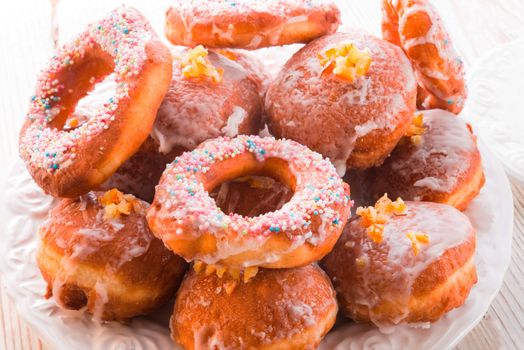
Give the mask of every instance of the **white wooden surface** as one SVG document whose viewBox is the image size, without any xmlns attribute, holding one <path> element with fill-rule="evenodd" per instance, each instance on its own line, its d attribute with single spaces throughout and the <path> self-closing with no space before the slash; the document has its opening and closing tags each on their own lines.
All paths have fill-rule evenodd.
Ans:
<svg viewBox="0 0 524 350">
<path fill-rule="evenodd" d="M 2 184 L 10 165 L 17 157 L 17 145 L 18 133 L 36 77 L 37 73 L 52 53 L 51 22 L 51 9 L 50 0 L 18 0 L 2 3 L 0 14 L 0 178 Z M 524 349 L 524 187 L 512 180 L 515 210 L 514 235 L 512 262 L 500 293 L 480 324 L 458 345 L 456 349 Z M 524 1 L 520 0 L 434 0 L 448 26 L 456 46 L 469 67 L 484 53 L 494 47 L 520 37 L 524 35 Z M 18 315 L 14 305 L 1 288 L 0 293 L 0 349 L 16 350 L 47 349 Z M 377 22 L 381 14 L 377 13 L 378 0 L 349 0 L 342 3 L 348 10 L 348 19 L 356 23 L 368 21 Z M 515 112 L 519 111 L 519 106 L 515 106 Z"/>
</svg>

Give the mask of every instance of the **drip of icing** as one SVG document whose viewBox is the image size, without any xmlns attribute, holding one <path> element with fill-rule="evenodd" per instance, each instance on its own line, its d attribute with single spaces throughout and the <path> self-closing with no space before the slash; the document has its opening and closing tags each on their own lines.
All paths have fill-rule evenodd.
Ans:
<svg viewBox="0 0 524 350">
<path fill-rule="evenodd" d="M 92 312 L 93 314 L 93 319 L 100 322 L 102 320 L 105 309 L 105 307 L 109 300 L 107 288 L 104 282 L 97 281 L 94 287 L 94 292 L 95 290 L 96 295 Z"/>
<path fill-rule="evenodd" d="M 232 114 L 228 118 L 226 124 L 221 130 L 224 136 L 231 137 L 236 137 L 239 133 L 239 127 L 242 123 L 247 115 L 247 113 L 242 107 L 234 106 Z"/>
</svg>

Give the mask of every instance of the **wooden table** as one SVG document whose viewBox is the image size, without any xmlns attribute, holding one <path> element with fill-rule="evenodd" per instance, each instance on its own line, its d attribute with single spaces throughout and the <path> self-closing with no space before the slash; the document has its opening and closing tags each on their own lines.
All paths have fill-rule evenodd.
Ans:
<svg viewBox="0 0 524 350">
<path fill-rule="evenodd" d="M 51 9 L 50 0 L 18 0 L 5 3 L 0 14 L 2 48 L 0 52 L 0 131 L 0 180 L 4 179 L 10 164 L 16 160 L 18 133 L 38 71 L 52 54 L 53 46 L 51 35 Z M 433 0 L 442 14 L 457 48 L 468 66 L 473 65 L 482 54 L 499 45 L 521 37 L 524 32 L 524 0 L 495 0 Z M 524 330 L 524 187 L 511 179 L 514 198 L 515 214 L 512 262 L 504 281 L 501 291 L 480 324 L 458 344 L 457 349 L 513 349 L 523 348 Z M 15 307 L 2 289 L 0 293 L 0 349 L 18 350 L 47 349 L 18 315 Z M 348 11 L 347 19 L 356 24 L 374 21 L 377 29 L 380 15 L 377 11 L 379 0 L 348 0 L 340 4 Z"/>
</svg>

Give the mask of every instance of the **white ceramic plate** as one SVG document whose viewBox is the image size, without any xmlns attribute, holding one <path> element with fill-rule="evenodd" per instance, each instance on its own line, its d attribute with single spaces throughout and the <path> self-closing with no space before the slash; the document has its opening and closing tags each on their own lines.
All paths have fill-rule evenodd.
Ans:
<svg viewBox="0 0 524 350">
<path fill-rule="evenodd" d="M 524 101 L 524 38 L 498 47 L 481 58 L 469 72 L 468 79 L 469 96 L 462 115 L 476 126 L 477 132 L 494 152 L 497 157 L 501 160 L 509 174 L 524 184 L 524 111 L 520 108 Z"/>
<path fill-rule="evenodd" d="M 12 297 L 21 316 L 30 323 L 42 339 L 54 348 L 67 350 L 110 349 L 173 349 L 174 345 L 169 338 L 167 323 L 171 306 L 152 316 L 134 319 L 129 325 L 112 324 L 98 325 L 82 312 L 66 312 L 58 308 L 53 301 L 44 299 L 45 284 L 38 271 L 34 257 L 38 227 L 54 203 L 53 199 L 43 194 L 27 173 L 20 161 L 13 168 L 7 181 L 0 205 L 0 264 L 8 294 Z M 473 202 L 467 212 L 476 227 L 478 235 L 478 246 L 477 261 L 479 282 L 473 289 L 465 305 L 451 312 L 429 328 L 413 328 L 405 326 L 397 326 L 384 333 L 373 327 L 349 323 L 339 326 L 326 337 L 319 349 L 408 349 L 412 348 L 435 349 L 451 348 L 477 324 L 485 313 L 500 287 L 510 259 L 513 216 L 512 196 L 507 179 L 498 162 L 486 147 L 480 144 L 487 181 L 481 193 Z"/>
</svg>

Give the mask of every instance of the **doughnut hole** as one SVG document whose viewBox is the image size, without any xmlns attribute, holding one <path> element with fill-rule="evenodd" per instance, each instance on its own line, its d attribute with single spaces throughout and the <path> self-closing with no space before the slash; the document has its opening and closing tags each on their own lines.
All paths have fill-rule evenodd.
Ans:
<svg viewBox="0 0 524 350">
<path fill-rule="evenodd" d="M 59 112 L 49 124 L 50 127 L 62 130 L 70 116 L 74 112 L 79 101 L 89 93 L 95 86 L 99 82 L 103 81 L 114 69 L 114 63 L 112 58 L 100 48 L 99 44 L 94 44 L 93 48 L 86 51 L 85 55 L 82 59 L 75 61 L 57 74 L 57 80 L 61 82 L 64 86 L 62 90 L 60 100 L 56 102 L 61 107 Z"/>
<path fill-rule="evenodd" d="M 270 158 L 263 162 L 250 162 L 247 166 L 234 168 L 228 166 L 229 173 L 225 173 L 210 186 L 208 191 L 219 207 L 226 213 L 235 213 L 245 216 L 254 217 L 262 214 L 280 209 L 284 204 L 290 200 L 294 192 L 296 181 L 290 170 L 287 162 L 281 159 L 274 158 Z"/>
</svg>

